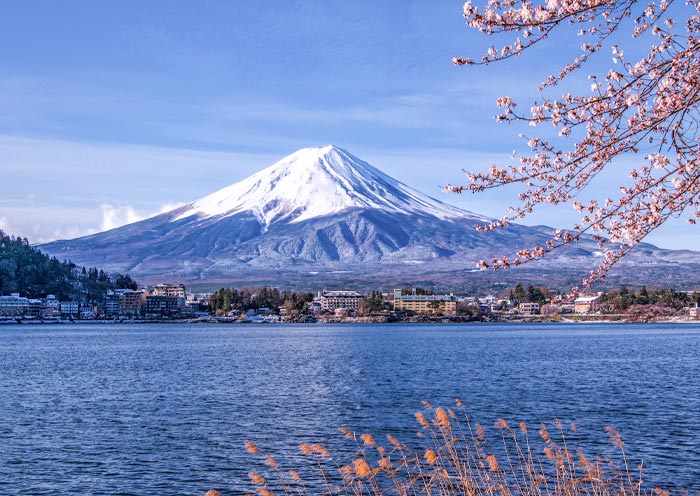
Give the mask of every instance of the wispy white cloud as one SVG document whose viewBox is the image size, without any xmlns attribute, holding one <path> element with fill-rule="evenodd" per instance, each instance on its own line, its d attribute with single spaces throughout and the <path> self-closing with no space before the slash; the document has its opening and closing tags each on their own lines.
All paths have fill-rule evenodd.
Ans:
<svg viewBox="0 0 700 496">
<path fill-rule="evenodd" d="M 3 179 L 0 183 L 0 215 L 2 229 L 10 233 L 28 237 L 33 244 L 82 236 L 145 218 L 194 200 L 241 179 L 272 162 L 268 156 L 241 152 L 222 152 L 112 144 L 84 143 L 47 139 L 0 136 L 0 155 L 2 159 Z"/>
<path fill-rule="evenodd" d="M 24 208 L 20 207 L 6 208 L 2 209 L 9 215 L 3 214 L 0 218 L 0 229 L 9 234 L 28 238 L 32 244 L 41 244 L 60 239 L 73 239 L 120 227 L 124 225 L 140 221 L 170 211 L 184 204 L 168 202 L 153 209 L 138 209 L 130 205 L 118 205 L 103 203 L 97 209 L 88 207 L 82 208 L 67 207 L 59 205 L 35 205 Z"/>
<path fill-rule="evenodd" d="M 149 212 L 137 211 L 132 205 L 116 206 L 106 203 L 100 206 L 102 218 L 100 226 L 100 231 L 105 231 L 143 220 L 154 216 L 163 213 L 170 211 L 183 205 L 185 203 L 167 203 L 161 206 L 158 210 Z"/>
<path fill-rule="evenodd" d="M 144 219 L 143 215 L 138 214 L 132 206 L 120 207 L 116 207 L 110 204 L 101 204 L 102 221 L 100 227 L 102 231 L 110 230 L 121 226 L 139 221 Z"/>
<path fill-rule="evenodd" d="M 99 228 L 91 227 L 84 228 L 75 226 L 55 224 L 47 222 L 40 218 L 22 219 L 18 221 L 14 221 L 6 217 L 0 217 L 0 229 L 8 234 L 21 237 L 26 237 L 30 243 L 35 244 L 45 243 L 59 239 L 72 239 L 85 236 L 99 232 Z"/>
</svg>

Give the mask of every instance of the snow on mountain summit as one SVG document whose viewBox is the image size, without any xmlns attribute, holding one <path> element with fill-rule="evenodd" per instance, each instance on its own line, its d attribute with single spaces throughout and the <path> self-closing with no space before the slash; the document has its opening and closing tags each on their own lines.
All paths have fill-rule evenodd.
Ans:
<svg viewBox="0 0 700 496">
<path fill-rule="evenodd" d="M 388 281 L 419 281 L 432 280 L 451 285 L 473 269 L 477 260 L 510 253 L 524 246 L 541 246 L 551 239 L 553 229 L 542 226 L 529 227 L 515 224 L 486 234 L 474 230 L 474 224 L 487 218 L 439 202 L 402 184 L 340 148 L 328 147 L 302 149 L 252 176 L 183 207 L 101 233 L 40 246 L 48 254 L 80 265 L 127 273 L 149 283 L 173 280 L 208 282 L 231 280 L 247 283 L 314 288 L 341 283 L 386 285 Z M 649 246 L 640 248 L 636 270 L 628 271 L 638 284 L 640 278 L 678 277 L 680 281 L 697 272 L 698 252 L 689 252 L 679 259 L 679 252 L 667 252 Z M 598 241 L 586 237 L 574 246 L 565 247 L 544 272 L 535 269 L 532 278 L 553 277 L 570 285 L 572 271 L 583 267 L 582 277 L 598 259 Z M 524 274 L 519 272 L 511 280 L 519 280 Z"/>
<path fill-rule="evenodd" d="M 330 145 L 323 147 L 303 148 L 248 178 L 224 188 L 190 204 L 181 211 L 175 221 L 196 215 L 202 218 L 232 215 L 249 211 L 266 227 L 280 221 L 295 223 L 318 217 L 330 215 L 352 208 L 378 209 L 391 212 L 428 214 L 445 220 L 465 217 L 483 219 L 477 215 L 440 202 L 403 184 L 342 149 Z"/>
</svg>

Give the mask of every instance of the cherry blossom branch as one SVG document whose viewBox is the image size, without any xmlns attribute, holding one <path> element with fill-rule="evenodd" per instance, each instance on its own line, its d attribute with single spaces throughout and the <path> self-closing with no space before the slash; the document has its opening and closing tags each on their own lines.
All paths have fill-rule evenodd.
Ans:
<svg viewBox="0 0 700 496">
<path fill-rule="evenodd" d="M 646 236 L 673 216 L 679 216 L 687 208 L 694 210 L 689 222 L 694 224 L 700 216 L 700 10 L 698 0 L 688 0 L 685 4 L 685 23 L 679 24 L 669 16 L 674 0 L 659 0 L 643 5 L 634 0 L 543 0 L 538 4 L 525 0 L 487 0 L 483 10 L 473 6 L 471 0 L 463 6 L 468 26 L 488 35 L 517 33 L 515 40 L 499 49 L 492 45 L 479 62 L 462 57 L 453 59 L 456 65 L 484 65 L 509 59 L 546 40 L 555 29 L 581 25 L 576 35 L 591 38 L 580 46 L 584 54 L 578 55 L 557 74 L 548 76 L 537 91 L 557 85 L 610 43 L 613 34 L 618 34 L 630 24 L 631 39 L 646 41 L 648 49 L 647 55 L 629 63 L 619 44 L 610 44 L 613 65 L 605 76 L 591 75 L 591 95 L 565 93 L 559 98 L 546 98 L 530 107 L 530 115 L 517 111 L 517 104 L 506 95 L 495 102 L 502 109 L 496 121 L 537 126 L 548 123 L 558 130 L 560 141 L 571 146 L 563 148 L 551 141 L 536 137 L 527 139 L 531 154 L 519 157 L 519 165 L 493 166 L 486 172 L 468 173 L 468 185 L 446 185 L 445 190 L 460 193 L 465 189 L 476 192 L 517 183 L 526 186 L 518 197 L 521 204 L 509 208 L 509 214 L 477 229 L 490 230 L 505 226 L 532 213 L 538 205 L 570 203 L 585 216 L 571 230 L 559 231 L 542 247 L 519 251 L 513 262 L 506 257 L 494 258 L 490 264 L 481 263 L 481 267 L 504 268 L 536 259 L 590 235 L 603 247 L 610 242 L 616 245 L 615 249 L 606 248 L 603 260 L 583 283 L 590 284 L 600 278 Z M 619 199 L 592 200 L 585 206 L 576 198 L 589 188 L 592 179 L 609 169 L 619 157 L 636 154 L 646 149 L 645 165 L 633 168 L 630 174 L 631 185 L 621 187 Z"/>
</svg>

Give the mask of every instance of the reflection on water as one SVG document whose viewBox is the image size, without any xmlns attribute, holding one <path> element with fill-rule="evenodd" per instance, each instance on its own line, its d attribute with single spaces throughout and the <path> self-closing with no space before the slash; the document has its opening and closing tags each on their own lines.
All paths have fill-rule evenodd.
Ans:
<svg viewBox="0 0 700 496">
<path fill-rule="evenodd" d="M 699 490 L 700 482 L 700 326 L 692 325 L 470 325 L 152 326 L 7 326 L 0 329 L 0 468 L 1 494 L 144 494 L 201 494 L 213 487 L 235 495 L 246 482 L 252 461 L 242 447 L 247 438 L 284 459 L 296 461 L 300 442 L 320 442 L 337 452 L 341 449 L 339 426 L 380 436 L 389 433 L 406 440 L 416 439 L 413 415 L 423 398 L 448 407 L 460 395 L 473 418 L 488 425 L 500 417 L 535 424 L 555 418 L 578 423 L 588 451 L 608 447 L 602 427 L 612 423 L 620 430 L 632 460 L 644 459 L 645 478 L 650 484 L 677 485 Z"/>
</svg>

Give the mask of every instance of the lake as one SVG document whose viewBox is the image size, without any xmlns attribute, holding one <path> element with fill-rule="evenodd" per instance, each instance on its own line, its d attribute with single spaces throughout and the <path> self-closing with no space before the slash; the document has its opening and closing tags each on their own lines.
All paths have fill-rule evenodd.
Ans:
<svg viewBox="0 0 700 496">
<path fill-rule="evenodd" d="M 421 400 L 452 407 L 456 396 L 461 397 L 472 418 L 490 428 L 499 417 L 537 427 L 556 418 L 577 424 L 587 452 L 609 449 L 603 426 L 613 424 L 621 433 L 631 462 L 643 460 L 648 487 L 687 488 L 693 493 L 700 491 L 700 325 L 690 324 L 597 324 L 295 325 L 19 325 L 0 328 L 0 494 L 159 494 L 202 494 L 214 487 L 226 495 L 251 491 L 246 473 L 260 464 L 244 450 L 243 442 L 250 439 L 285 463 L 299 463 L 298 444 L 318 441 L 336 453 L 346 453 L 338 427 L 374 434 L 377 439 L 388 433 L 406 441 L 414 440 L 417 427 L 413 414 L 422 408 Z"/>
</svg>

